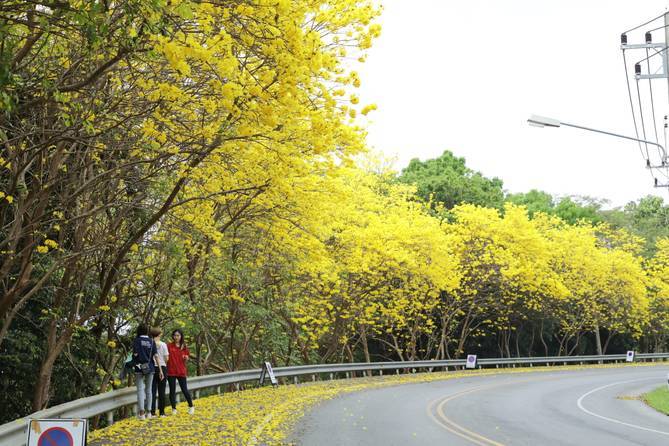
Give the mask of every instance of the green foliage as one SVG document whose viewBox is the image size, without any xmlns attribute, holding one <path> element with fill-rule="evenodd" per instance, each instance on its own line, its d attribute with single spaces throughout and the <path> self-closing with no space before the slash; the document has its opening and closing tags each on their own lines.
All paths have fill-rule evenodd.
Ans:
<svg viewBox="0 0 669 446">
<path fill-rule="evenodd" d="M 505 199 L 509 202 L 520 205 L 525 206 L 531 216 L 538 212 L 556 216 L 571 224 L 575 224 L 581 220 L 585 220 L 594 223 L 600 222 L 602 218 L 599 213 L 601 208 L 601 202 L 585 197 L 564 197 L 558 200 L 551 195 L 545 192 L 534 189 L 526 193 L 509 194 Z"/>
<path fill-rule="evenodd" d="M 625 212 L 629 217 L 631 229 L 639 235 L 646 239 L 647 243 L 647 252 L 651 252 L 653 246 L 658 238 L 669 236 L 669 205 L 665 205 L 662 198 L 654 196 L 647 196 L 636 202 L 629 203 L 625 208 Z"/>
<path fill-rule="evenodd" d="M 0 413 L 0 424 L 14 420 L 31 412 L 31 401 L 33 389 L 33 380 L 25 378 L 35 376 L 38 369 L 37 359 L 42 355 L 43 351 L 42 341 L 39 330 L 31 329 L 29 322 L 16 323 L 11 335 L 0 349 L 0 404 L 3 409 Z"/>
<path fill-rule="evenodd" d="M 3 409 L 0 412 L 0 424 L 11 421 L 32 412 L 31 403 L 34 394 L 35 376 L 39 373 L 40 359 L 45 356 L 47 348 L 42 319 L 44 306 L 40 304 L 30 304 L 23 314 L 24 317 L 16 321 L 8 337 L 0 348 L 0 404 Z M 53 382 L 49 404 L 54 405 L 97 393 L 101 376 L 96 373 L 96 357 L 99 351 L 105 349 L 88 330 L 77 335 L 70 344 L 65 354 L 59 358 L 54 365 Z"/>
<path fill-rule="evenodd" d="M 454 156 L 452 152 L 446 150 L 439 158 L 422 161 L 414 158 L 398 177 L 400 182 L 417 185 L 417 194 L 425 201 L 432 200 L 438 203 L 442 203 L 449 210 L 461 203 L 474 204 L 488 207 L 501 208 L 504 200 L 503 187 L 503 182 L 497 178 L 488 179 L 479 172 L 474 171 L 466 166 L 465 159 Z"/>
<path fill-rule="evenodd" d="M 665 205 L 664 200 L 660 197 L 649 195 L 637 201 L 630 202 L 622 208 L 618 208 L 611 210 L 600 211 L 601 218 L 614 227 L 622 228 L 641 237 L 645 240 L 645 244 L 643 252 L 644 257 L 649 258 L 655 254 L 656 250 L 656 241 L 661 238 L 669 236 L 669 204 Z"/>
</svg>

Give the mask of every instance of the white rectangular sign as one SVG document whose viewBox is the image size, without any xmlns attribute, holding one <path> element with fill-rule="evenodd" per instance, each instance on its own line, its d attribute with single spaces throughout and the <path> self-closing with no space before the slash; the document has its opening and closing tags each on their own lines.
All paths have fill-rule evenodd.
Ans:
<svg viewBox="0 0 669 446">
<path fill-rule="evenodd" d="M 270 362 L 266 361 L 267 362 L 264 362 L 262 367 L 259 382 L 260 386 L 264 383 L 266 376 L 269 376 L 271 384 L 274 385 L 278 385 L 278 382 L 273 372 L 273 370 Z"/>
<path fill-rule="evenodd" d="M 27 446 L 86 446 L 87 423 L 87 419 L 34 419 L 30 421 L 28 432 Z"/>
<path fill-rule="evenodd" d="M 633 351 L 627 351 L 626 360 L 626 362 L 634 362 L 635 352 Z"/>
<path fill-rule="evenodd" d="M 474 369 L 476 368 L 477 360 L 477 355 L 467 355 L 466 366 L 467 369 Z"/>
<path fill-rule="evenodd" d="M 267 370 L 272 385 L 278 385 L 278 382 L 273 372 L 273 370 L 270 362 L 265 362 L 265 367 Z"/>
</svg>

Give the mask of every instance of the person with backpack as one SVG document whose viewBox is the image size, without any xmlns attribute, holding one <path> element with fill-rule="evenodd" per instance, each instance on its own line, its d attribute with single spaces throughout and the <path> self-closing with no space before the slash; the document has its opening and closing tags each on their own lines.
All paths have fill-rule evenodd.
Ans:
<svg viewBox="0 0 669 446">
<path fill-rule="evenodd" d="M 181 390 L 188 403 L 189 408 L 188 413 L 193 415 L 195 410 L 190 393 L 187 387 L 187 375 L 186 362 L 189 358 L 190 353 L 185 343 L 183 332 L 179 329 L 175 329 L 172 333 L 172 341 L 168 345 L 168 350 L 169 358 L 167 364 L 167 373 L 170 392 L 170 400 L 173 415 L 177 414 L 176 405 L 176 382 L 178 381 Z"/>
<path fill-rule="evenodd" d="M 138 405 L 138 418 L 143 421 L 146 417 L 146 410 L 150 409 L 152 396 L 152 388 L 153 376 L 157 368 L 162 377 L 162 371 L 157 367 L 158 359 L 156 345 L 148 335 L 149 331 L 145 324 L 140 324 L 137 329 L 137 336 L 133 342 L 133 357 L 136 382 Z M 148 418 L 152 418 L 149 412 Z"/>
<path fill-rule="evenodd" d="M 161 328 L 153 327 L 150 331 L 150 335 L 155 343 L 157 351 L 158 365 L 159 373 L 155 374 L 154 373 L 151 409 L 151 415 L 156 416 L 156 402 L 158 405 L 159 413 L 161 417 L 165 417 L 165 398 L 167 379 L 167 363 L 169 356 L 168 348 L 166 343 L 162 342 L 160 338 L 162 333 Z"/>
</svg>

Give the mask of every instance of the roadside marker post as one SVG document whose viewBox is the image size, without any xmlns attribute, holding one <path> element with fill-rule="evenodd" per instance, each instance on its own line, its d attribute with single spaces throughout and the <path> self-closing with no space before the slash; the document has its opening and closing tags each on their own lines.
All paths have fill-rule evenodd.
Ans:
<svg viewBox="0 0 669 446">
<path fill-rule="evenodd" d="M 259 385 L 263 385 L 266 377 L 269 377 L 270 381 L 273 386 L 277 386 L 278 384 L 277 378 L 276 378 L 274 373 L 270 362 L 267 361 L 263 363 L 259 380 Z"/>
<path fill-rule="evenodd" d="M 475 369 L 477 364 L 477 355 L 467 355 L 466 365 L 466 369 Z"/>
<path fill-rule="evenodd" d="M 635 352 L 633 351 L 627 351 L 626 358 L 626 362 L 634 362 L 635 354 Z"/>
</svg>

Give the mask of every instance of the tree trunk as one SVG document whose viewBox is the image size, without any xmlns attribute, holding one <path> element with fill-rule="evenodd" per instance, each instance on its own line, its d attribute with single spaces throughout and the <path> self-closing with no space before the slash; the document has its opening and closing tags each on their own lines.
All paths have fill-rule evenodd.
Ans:
<svg viewBox="0 0 669 446">
<path fill-rule="evenodd" d="M 73 332 L 67 328 L 58 339 L 56 335 L 56 324 L 54 320 L 51 326 L 48 341 L 48 354 L 42 361 L 35 386 L 33 397 L 32 407 L 33 411 L 38 411 L 44 409 L 47 405 L 49 400 L 50 386 L 54 363 L 61 353 L 64 348 L 70 340 Z"/>
<path fill-rule="evenodd" d="M 348 346 L 348 342 L 345 347 L 346 351 L 348 354 L 349 363 L 353 363 L 354 359 L 354 357 L 349 344 Z"/>
<path fill-rule="evenodd" d="M 469 333 L 470 314 L 469 313 L 463 322 L 463 325 L 458 343 L 458 347 L 454 356 L 457 360 L 464 352 L 464 344 Z M 471 309 L 470 312 L 471 314 Z"/>
<path fill-rule="evenodd" d="M 544 333 L 544 322 L 542 318 L 541 322 L 540 331 L 540 340 L 544 347 L 545 353 L 545 355 L 543 356 L 548 357 L 549 355 L 549 349 L 547 343 L 546 343 L 543 335 Z"/>
<path fill-rule="evenodd" d="M 361 338 L 365 360 L 365 362 L 370 363 L 371 361 L 370 355 L 369 353 L 368 342 L 365 328 L 363 327 L 360 332 Z"/>
<path fill-rule="evenodd" d="M 601 339 L 599 325 L 595 324 L 594 330 L 596 341 L 597 355 L 601 356 L 603 353 Z"/>
<path fill-rule="evenodd" d="M 568 351 L 568 355 L 570 356 L 575 352 L 578 347 L 579 346 L 582 333 L 579 331 L 576 336 L 575 343 L 573 347 Z"/>
<path fill-rule="evenodd" d="M 436 359 L 438 360 L 442 360 L 445 358 L 447 346 L 446 345 L 446 329 L 445 325 L 442 325 L 441 331 L 440 338 L 436 354 Z M 443 319 L 442 322 L 443 324 Z"/>
<path fill-rule="evenodd" d="M 504 358 L 504 347 L 503 349 L 504 342 L 504 338 L 505 334 L 504 331 L 499 331 L 498 334 L 497 338 L 498 342 L 497 349 L 498 347 L 498 353 L 500 358 Z"/>
<path fill-rule="evenodd" d="M 606 354 L 611 340 L 615 335 L 617 333 L 610 331 L 604 343 L 602 351 L 603 351 L 603 354 Z"/>
</svg>

